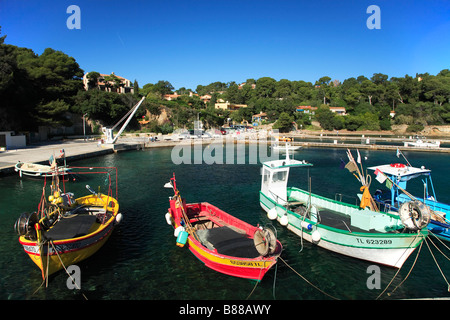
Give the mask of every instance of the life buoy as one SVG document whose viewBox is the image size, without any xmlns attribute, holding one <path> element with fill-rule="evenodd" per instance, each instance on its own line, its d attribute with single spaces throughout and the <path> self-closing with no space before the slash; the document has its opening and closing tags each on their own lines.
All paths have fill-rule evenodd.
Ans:
<svg viewBox="0 0 450 320">
<path fill-rule="evenodd" d="M 405 166 L 404 164 L 400 163 L 394 163 L 390 164 L 391 167 L 398 168 L 404 168 Z"/>
<path fill-rule="evenodd" d="M 413 230 L 418 230 L 422 229 L 426 227 L 430 221 L 431 217 L 431 212 L 428 206 L 426 206 L 423 202 L 416 200 L 412 201 L 406 202 L 400 206 L 399 210 L 399 214 L 402 222 L 408 229 Z"/>
</svg>

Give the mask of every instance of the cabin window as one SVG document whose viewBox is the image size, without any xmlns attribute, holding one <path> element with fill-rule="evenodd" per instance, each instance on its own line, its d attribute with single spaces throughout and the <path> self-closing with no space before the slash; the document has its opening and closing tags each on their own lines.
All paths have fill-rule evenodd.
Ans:
<svg viewBox="0 0 450 320">
<path fill-rule="evenodd" d="M 272 180 L 274 182 L 280 181 L 284 181 L 286 179 L 287 173 L 286 171 L 277 171 L 279 172 L 274 172 Z"/>
<path fill-rule="evenodd" d="M 263 183 L 266 184 L 268 183 L 270 176 L 270 172 L 268 170 L 264 170 L 263 173 Z"/>
</svg>

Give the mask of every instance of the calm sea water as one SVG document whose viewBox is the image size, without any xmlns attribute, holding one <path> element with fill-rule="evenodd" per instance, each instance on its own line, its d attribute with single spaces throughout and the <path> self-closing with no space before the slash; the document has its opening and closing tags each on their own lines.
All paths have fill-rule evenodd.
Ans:
<svg viewBox="0 0 450 320">
<path fill-rule="evenodd" d="M 116 166 L 119 173 L 119 202 L 124 218 L 104 247 L 95 255 L 80 264 L 82 292 L 88 299 L 159 300 L 177 299 L 230 300 L 261 299 L 265 300 L 330 299 L 324 292 L 339 299 L 376 299 L 396 274 L 396 269 L 381 266 L 381 288 L 369 290 L 367 284 L 369 263 L 335 254 L 305 242 L 301 243 L 300 238 L 274 222 L 278 236 L 284 247 L 281 260 L 258 285 L 252 281 L 227 276 L 208 269 L 185 248 L 176 247 L 172 227 L 167 225 L 164 217 L 168 207 L 168 198 L 173 193 L 163 187 L 175 171 L 179 189 L 188 202 L 207 201 L 252 224 L 272 224 L 259 205 L 260 164 L 248 164 L 248 145 L 245 164 L 174 164 L 171 160 L 171 148 L 158 148 L 120 153 L 74 162 L 73 166 Z M 82 299 L 80 291 L 66 289 L 67 274 L 63 271 L 51 277 L 47 288 L 42 287 L 41 273 L 24 252 L 13 229 L 14 222 L 22 212 L 36 210 L 43 187 L 42 181 L 27 179 L 14 175 L 0 178 L 0 273 L 0 298 L 17 300 Z M 348 171 L 339 169 L 340 159 L 347 160 L 344 149 L 304 149 L 294 155 L 297 160 L 305 159 L 315 165 L 310 171 L 313 192 L 333 198 L 339 193 L 355 196 L 361 186 Z M 390 292 L 407 277 L 406 281 L 390 295 L 384 294 L 383 299 L 435 297 L 450 297 L 447 285 L 440 273 L 425 243 L 409 277 L 408 274 L 418 251 L 412 254 L 386 292 Z M 405 152 L 412 165 L 424 165 L 433 170 L 433 181 L 441 201 L 450 203 L 450 183 L 447 177 L 450 156 L 445 154 Z M 393 152 L 363 150 L 361 154 L 367 166 L 399 161 Z M 95 189 L 103 186 L 104 180 L 95 181 L 85 178 L 68 184 L 79 196 L 84 195 L 84 184 L 89 184 Z M 307 171 L 291 170 L 290 184 L 307 188 Z M 433 247 L 432 251 L 444 273 L 449 278 L 450 262 Z M 379 187 L 374 179 L 371 190 Z M 448 251 L 443 245 L 438 246 L 448 255 Z M 415 188 L 420 195 L 421 185 Z M 311 284 L 302 279 L 298 274 L 307 279 Z"/>
</svg>

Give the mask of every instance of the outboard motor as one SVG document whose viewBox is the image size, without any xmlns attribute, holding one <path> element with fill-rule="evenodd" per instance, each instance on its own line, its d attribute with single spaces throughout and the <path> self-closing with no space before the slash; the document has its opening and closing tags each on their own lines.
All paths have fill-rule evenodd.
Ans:
<svg viewBox="0 0 450 320">
<path fill-rule="evenodd" d="M 14 228 L 18 235 L 20 236 L 24 236 L 28 239 L 32 240 L 36 240 L 37 238 L 35 227 L 35 224 L 38 223 L 38 217 L 37 212 L 29 213 L 25 212 L 27 213 L 22 213 L 15 223 Z"/>
</svg>

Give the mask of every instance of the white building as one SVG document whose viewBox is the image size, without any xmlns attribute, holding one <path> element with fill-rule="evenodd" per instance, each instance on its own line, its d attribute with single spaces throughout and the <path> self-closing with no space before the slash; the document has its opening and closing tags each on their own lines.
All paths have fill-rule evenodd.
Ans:
<svg viewBox="0 0 450 320">
<path fill-rule="evenodd" d="M 14 131 L 4 131 L 0 132 L 0 149 L 1 149 L 5 148 L 6 150 L 24 147 L 26 146 L 26 136 L 24 135 L 16 135 L 15 136 Z"/>
</svg>

